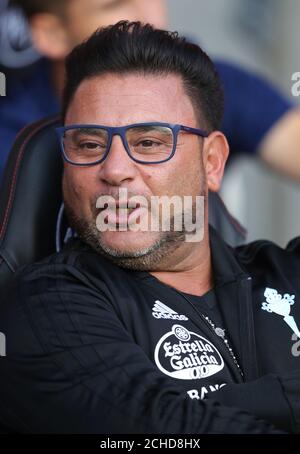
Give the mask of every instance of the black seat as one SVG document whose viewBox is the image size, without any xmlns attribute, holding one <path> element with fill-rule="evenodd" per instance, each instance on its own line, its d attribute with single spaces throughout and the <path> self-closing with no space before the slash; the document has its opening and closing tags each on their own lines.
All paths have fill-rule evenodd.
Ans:
<svg viewBox="0 0 300 454">
<path fill-rule="evenodd" d="M 4 175 L 0 192 L 0 287 L 10 279 L 21 266 L 32 263 L 56 251 L 58 242 L 56 236 L 57 221 L 61 214 L 62 196 L 61 188 L 62 166 L 62 161 L 59 144 L 54 128 L 61 124 L 60 117 L 55 116 L 32 124 L 24 128 L 18 135 L 11 151 Z M 229 214 L 219 195 L 211 195 L 210 200 L 211 209 L 210 216 L 210 221 L 230 244 L 235 245 L 245 240 L 245 229 Z M 61 237 L 63 238 L 67 225 L 63 222 Z"/>
<path fill-rule="evenodd" d="M 56 134 L 53 128 L 61 124 L 59 116 L 55 116 L 32 124 L 24 128 L 18 135 L 11 151 L 5 171 L 0 191 L 0 286 L 7 282 L 17 269 L 26 264 L 39 260 L 55 251 L 55 236 L 57 216 L 62 202 L 61 184 L 62 162 Z"/>
</svg>

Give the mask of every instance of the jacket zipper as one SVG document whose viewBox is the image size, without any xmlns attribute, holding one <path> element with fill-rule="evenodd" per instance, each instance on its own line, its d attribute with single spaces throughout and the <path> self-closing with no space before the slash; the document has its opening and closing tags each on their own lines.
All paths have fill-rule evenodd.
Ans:
<svg viewBox="0 0 300 454">
<path fill-rule="evenodd" d="M 239 317 L 240 337 L 242 349 L 241 350 L 241 361 L 243 365 L 244 374 L 247 381 L 258 379 L 258 368 L 254 326 L 252 296 L 252 279 L 249 275 L 241 279 L 239 283 L 239 293 L 238 297 L 239 311 Z"/>
</svg>

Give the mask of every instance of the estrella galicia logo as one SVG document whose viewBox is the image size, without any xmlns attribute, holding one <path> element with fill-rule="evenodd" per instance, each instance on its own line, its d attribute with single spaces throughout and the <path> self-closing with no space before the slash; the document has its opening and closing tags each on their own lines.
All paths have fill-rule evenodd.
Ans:
<svg viewBox="0 0 300 454">
<path fill-rule="evenodd" d="M 174 378 L 186 380 L 200 379 L 209 377 L 217 373 L 223 369 L 224 365 L 223 359 L 214 345 L 202 336 L 188 330 L 184 327 L 180 325 L 173 325 L 172 330 L 164 335 L 157 344 L 155 349 L 154 356 L 157 367 L 165 374 Z"/>
</svg>

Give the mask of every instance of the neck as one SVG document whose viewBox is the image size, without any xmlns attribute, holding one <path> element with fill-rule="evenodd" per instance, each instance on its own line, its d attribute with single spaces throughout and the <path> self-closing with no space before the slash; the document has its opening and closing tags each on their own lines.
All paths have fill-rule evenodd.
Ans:
<svg viewBox="0 0 300 454">
<path fill-rule="evenodd" d="M 195 243 L 184 243 L 182 248 L 178 248 L 175 252 L 169 259 L 170 264 L 164 263 L 161 270 L 149 273 L 164 283 L 182 292 L 200 296 L 204 294 L 212 288 L 213 282 L 211 256 L 208 236 L 208 232 L 206 232 L 205 237 L 201 243 L 197 243 L 197 247 L 195 247 Z"/>
<path fill-rule="evenodd" d="M 54 61 L 52 65 L 52 80 L 55 92 L 60 100 L 62 97 L 63 89 L 64 85 L 65 71 L 64 60 L 57 60 L 59 61 Z"/>
</svg>

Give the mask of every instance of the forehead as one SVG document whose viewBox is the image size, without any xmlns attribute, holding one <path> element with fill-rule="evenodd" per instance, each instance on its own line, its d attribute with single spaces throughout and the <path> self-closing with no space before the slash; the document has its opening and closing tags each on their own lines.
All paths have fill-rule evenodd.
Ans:
<svg viewBox="0 0 300 454">
<path fill-rule="evenodd" d="M 146 75 L 133 73 L 124 75 L 106 74 L 84 80 L 77 89 L 68 109 L 66 117 L 66 124 L 85 123 L 96 123 L 110 126 L 123 125 L 140 122 L 157 121 L 185 124 L 191 126 L 196 126 L 196 119 L 191 100 L 186 93 L 180 75 Z"/>
</svg>

